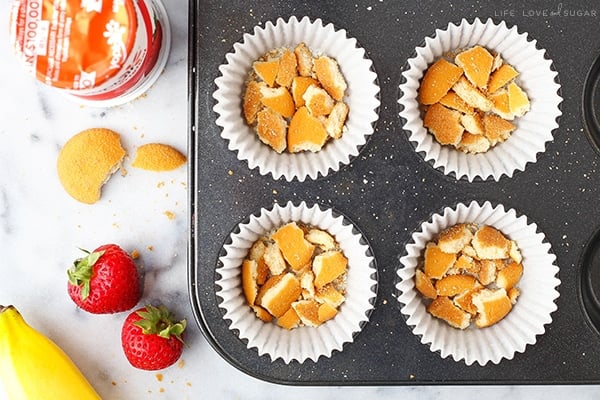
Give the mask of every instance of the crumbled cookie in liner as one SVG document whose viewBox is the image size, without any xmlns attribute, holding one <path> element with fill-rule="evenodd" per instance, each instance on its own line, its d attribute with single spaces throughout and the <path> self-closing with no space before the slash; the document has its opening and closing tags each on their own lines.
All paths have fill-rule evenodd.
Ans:
<svg viewBox="0 0 600 400">
<path fill-rule="evenodd" d="M 510 240 L 501 232 L 495 228 L 485 225 L 479 227 L 474 224 L 461 223 L 454 225 L 440 233 L 437 242 L 429 242 L 425 249 L 422 267 L 415 272 L 415 287 L 430 302 L 426 310 L 435 317 L 443 320 L 455 328 L 464 329 L 470 326 L 473 320 L 477 328 L 484 328 L 499 322 L 510 312 L 520 293 L 517 285 L 523 273 L 522 256 L 516 243 Z"/>
<path fill-rule="evenodd" d="M 345 283 L 348 260 L 343 254 L 334 238 L 325 231 L 294 222 L 289 222 L 254 243 L 242 265 L 242 285 L 246 301 L 260 319 L 266 322 L 274 321 L 280 326 L 288 330 L 302 326 L 318 326 L 332 318 L 338 313 L 340 305 L 345 301 Z"/>
<path fill-rule="evenodd" d="M 305 151 L 318 152 L 330 140 L 337 139 L 342 136 L 349 109 L 343 99 L 348 86 L 336 60 L 324 55 L 314 56 L 312 52 L 304 43 L 300 43 L 294 49 L 282 48 L 273 50 L 254 62 L 246 87 L 243 99 L 243 112 L 246 123 L 254 128 L 260 140 L 279 153 L 286 151 L 293 153 Z"/>
<path fill-rule="evenodd" d="M 441 58 L 429 67 L 422 80 L 419 90 L 419 101 L 423 108 L 424 114 L 423 121 L 424 125 L 440 144 L 452 146 L 461 151 L 474 154 L 486 152 L 494 146 L 505 141 L 517 127 L 512 122 L 530 110 L 530 103 L 527 95 L 517 83 L 518 71 L 503 60 L 499 54 L 495 54 L 480 46 L 475 46 L 458 53 L 455 57 Z"/>
</svg>

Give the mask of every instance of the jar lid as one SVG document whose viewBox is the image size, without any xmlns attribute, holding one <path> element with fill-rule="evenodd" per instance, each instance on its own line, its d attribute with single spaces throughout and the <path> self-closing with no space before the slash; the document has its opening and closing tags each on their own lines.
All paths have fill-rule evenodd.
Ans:
<svg viewBox="0 0 600 400">
<path fill-rule="evenodd" d="M 10 20 L 10 36 L 12 45 L 17 56 L 28 71 L 45 84 L 63 89 L 78 90 L 90 89 L 101 85 L 120 71 L 135 43 L 138 22 L 133 0 L 65 0 L 61 2 L 50 0 L 16 0 L 13 4 Z"/>
</svg>

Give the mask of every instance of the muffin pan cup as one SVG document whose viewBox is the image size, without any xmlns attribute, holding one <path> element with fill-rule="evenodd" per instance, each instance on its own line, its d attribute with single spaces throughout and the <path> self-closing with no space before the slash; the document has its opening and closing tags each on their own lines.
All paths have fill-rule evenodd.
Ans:
<svg viewBox="0 0 600 400">
<path fill-rule="evenodd" d="M 597 105 L 597 67 L 593 67 L 600 52 L 600 33 L 597 28 L 600 9 L 583 0 L 546 6 L 537 2 L 514 3 L 508 1 L 448 4 L 430 1 L 368 2 L 309 1 L 290 3 L 197 1 L 190 2 L 189 41 L 189 169 L 190 215 L 189 286 L 191 304 L 199 327 L 216 351 L 237 368 L 259 379 L 290 385 L 557 384 L 600 384 L 600 330 L 598 292 L 598 233 L 600 226 L 600 159 L 589 123 L 589 114 Z M 229 149 L 216 122 L 214 94 L 220 67 L 237 42 L 257 26 L 294 16 L 332 24 L 357 40 L 378 75 L 380 107 L 374 133 L 351 161 L 332 174 L 300 182 L 261 174 Z M 544 150 L 522 170 L 498 179 L 472 182 L 446 175 L 418 155 L 403 126 L 400 103 L 402 75 L 416 48 L 438 29 L 478 18 L 517 27 L 542 49 L 558 74 L 561 118 Z M 524 216 L 542 232 L 556 259 L 559 298 L 555 299 L 556 310 L 535 343 L 497 363 L 469 364 L 430 350 L 411 329 L 398 301 L 398 271 L 413 233 L 436 213 L 470 202 L 499 204 Z M 377 270 L 377 295 L 370 316 L 358 334 L 328 357 L 287 362 L 260 354 L 231 328 L 217 297 L 218 264 L 231 231 L 258 210 L 290 202 L 322 205 L 344 215 L 355 224 L 371 247 Z"/>
<path fill-rule="evenodd" d="M 258 169 L 259 173 L 266 175 L 270 174 L 275 179 L 284 178 L 289 181 L 296 179 L 301 182 L 307 179 L 322 177 L 339 170 L 340 166 L 348 164 L 359 152 L 373 131 L 373 126 L 377 120 L 379 103 L 379 87 L 376 82 L 377 74 L 372 70 L 372 61 L 365 57 L 365 50 L 360 48 L 354 38 L 349 38 L 344 30 L 336 29 L 331 23 L 324 26 L 320 18 L 312 21 L 306 16 L 299 20 L 293 15 L 287 21 L 279 17 L 275 23 L 267 22 L 264 28 L 256 27 L 253 34 L 245 34 L 242 41 L 234 44 L 234 50 L 226 55 L 226 63 L 219 67 L 221 74 L 215 81 L 217 88 L 213 95 L 216 101 L 214 110 L 219 116 L 215 122 L 221 127 L 221 136 L 228 141 L 228 148 L 235 152 L 240 160 L 246 160 L 250 169 Z M 253 129 L 245 123 L 241 113 L 240 93 L 244 93 L 253 62 L 272 50 L 285 48 L 292 49 L 300 42 L 304 42 L 315 56 L 326 55 L 335 59 L 350 89 L 345 92 L 344 101 L 351 109 L 358 111 L 348 115 L 345 131 L 341 138 L 328 141 L 320 151 L 276 154 L 270 147 L 261 142 Z"/>
<path fill-rule="evenodd" d="M 230 329 L 236 331 L 239 337 L 248 342 L 248 348 L 256 348 L 258 354 L 267 354 L 272 360 L 281 359 L 286 363 L 293 361 L 302 363 L 309 359 L 316 361 L 321 357 L 330 357 L 334 350 L 342 351 L 344 344 L 350 343 L 368 321 L 376 295 L 377 282 L 376 278 L 377 272 L 370 247 L 355 225 L 345 217 L 330 209 L 323 209 L 320 205 L 295 204 L 289 202 L 284 205 L 276 204 L 269 209 L 262 209 L 238 225 L 231 234 L 223 248 L 224 254 L 219 260 L 217 271 L 219 278 L 215 283 L 219 288 L 216 295 L 222 299 L 218 306 L 226 310 L 224 318 L 231 321 Z M 255 242 L 268 235 L 289 222 L 294 222 L 326 231 L 334 237 L 344 255 L 349 262 L 344 280 L 345 300 L 339 307 L 337 316 L 317 327 L 303 327 L 287 330 L 277 326 L 275 322 L 266 323 L 256 317 L 244 298 L 241 280 L 241 265 Z"/>
<path fill-rule="evenodd" d="M 407 323 L 413 328 L 413 332 L 421 338 L 421 342 L 430 346 L 431 351 L 439 352 L 442 357 L 451 357 L 456 361 L 462 361 L 469 365 L 476 363 L 483 365 L 513 359 L 515 352 L 524 352 L 527 346 L 535 345 L 536 337 L 544 333 L 546 326 L 550 324 L 552 313 L 557 310 L 555 302 L 559 294 L 555 289 L 561 283 L 556 277 L 558 271 L 550 244 L 546 241 L 543 233 L 537 231 L 537 225 L 528 222 L 525 216 L 518 215 L 514 209 L 507 210 L 501 205 L 494 206 L 488 202 L 481 204 L 475 201 L 468 204 L 459 204 L 454 208 L 445 208 L 442 214 L 434 214 L 430 220 L 425 222 L 413 233 L 411 242 L 406 246 L 406 255 L 399 260 L 403 266 L 397 270 L 400 280 L 396 286 L 399 292 L 398 300 L 402 305 L 401 312 L 407 316 Z M 522 256 L 523 273 L 517 285 L 520 294 L 509 314 L 499 322 L 483 329 L 478 329 L 472 322 L 470 327 L 463 330 L 456 329 L 429 314 L 426 309 L 426 301 L 415 287 L 415 271 L 423 264 L 423 253 L 428 243 L 435 242 L 439 233 L 459 223 L 468 223 L 493 226 L 516 243 Z"/>
<path fill-rule="evenodd" d="M 425 160 L 443 172 L 458 179 L 477 180 L 498 180 L 505 176 L 511 177 L 517 171 L 524 170 L 528 163 L 535 162 L 537 155 L 545 150 L 546 144 L 552 140 L 552 132 L 558 126 L 557 121 L 561 113 L 558 107 L 562 99 L 558 94 L 560 86 L 556 81 L 557 72 L 553 70 L 552 61 L 545 57 L 545 51 L 536 47 L 536 41 L 528 37 L 526 33 L 519 32 L 517 26 L 507 27 L 505 22 L 496 23 L 490 18 L 484 21 L 477 18 L 472 22 L 462 19 L 458 25 L 451 23 L 444 29 L 437 29 L 434 35 L 426 38 L 424 46 L 417 47 L 415 51 L 416 55 L 408 60 L 408 67 L 403 73 L 403 81 L 400 86 L 401 94 L 399 101 L 402 108 L 400 115 L 404 123 L 403 127 L 409 134 L 409 138 L 418 153 L 422 154 Z M 516 128 L 505 142 L 497 144 L 484 153 L 468 154 L 457 150 L 450 146 L 441 146 L 423 125 L 420 105 L 418 99 L 420 81 L 429 65 L 450 53 L 469 48 L 479 45 L 499 54 L 503 61 L 514 67 L 519 73 L 515 80 L 524 87 L 532 108 L 524 115 L 513 120 Z"/>
</svg>

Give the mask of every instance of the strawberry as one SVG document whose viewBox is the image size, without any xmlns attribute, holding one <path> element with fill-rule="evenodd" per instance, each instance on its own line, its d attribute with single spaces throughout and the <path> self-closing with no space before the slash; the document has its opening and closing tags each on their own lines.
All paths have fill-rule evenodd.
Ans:
<svg viewBox="0 0 600 400">
<path fill-rule="evenodd" d="M 108 244 L 99 247 L 92 252 L 85 251 L 87 256 L 76 260 L 71 268 L 67 271 L 69 280 L 68 285 L 68 292 L 72 300 L 81 308 L 91 313 L 98 314 L 116 313 L 132 309 L 139 301 L 141 294 L 138 271 L 130 255 L 117 245 L 113 244 Z"/>
<path fill-rule="evenodd" d="M 163 305 L 156 307 L 148 305 L 129 314 L 124 322 L 121 335 L 122 346 L 127 359 L 134 367 L 145 370 L 156 370 L 163 369 L 173 364 L 180 358 L 184 347 L 183 335 L 186 325 L 186 319 L 176 322 L 169 310 Z"/>
</svg>

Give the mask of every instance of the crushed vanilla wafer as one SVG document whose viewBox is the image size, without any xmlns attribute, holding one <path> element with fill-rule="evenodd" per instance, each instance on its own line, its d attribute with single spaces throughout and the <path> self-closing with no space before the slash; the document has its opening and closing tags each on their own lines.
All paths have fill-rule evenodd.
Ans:
<svg viewBox="0 0 600 400">
<path fill-rule="evenodd" d="M 527 94 L 517 83 L 518 71 L 504 61 L 499 54 L 495 54 L 480 46 L 475 46 L 459 52 L 455 57 L 441 58 L 429 67 L 422 80 L 419 90 L 419 101 L 424 111 L 423 124 L 440 144 L 452 146 L 461 151 L 472 154 L 483 153 L 507 139 L 516 128 L 513 122 L 516 118 L 521 117 L 530 110 L 530 103 Z"/>
<path fill-rule="evenodd" d="M 345 284 L 348 260 L 343 254 L 334 238 L 325 231 L 294 222 L 289 222 L 254 243 L 242 265 L 242 280 L 243 292 L 247 302 L 261 320 L 268 322 L 273 321 L 287 330 L 302 326 L 318 326 L 335 316 L 339 312 L 339 307 L 345 300 Z"/>
<path fill-rule="evenodd" d="M 341 138 L 349 110 L 343 99 L 347 88 L 347 84 L 336 60 L 325 55 L 315 57 L 312 52 L 304 43 L 300 43 L 294 49 L 282 48 L 272 50 L 253 63 L 253 67 L 250 72 L 243 99 L 243 112 L 246 123 L 254 128 L 260 140 L 271 147 L 278 153 L 288 152 L 295 153 L 305 151 L 318 152 L 329 140 Z"/>
<path fill-rule="evenodd" d="M 495 324 L 507 315 L 515 304 L 520 293 L 517 285 L 523 273 L 522 256 L 516 243 L 505 236 L 499 230 L 487 225 L 480 226 L 462 223 L 451 226 L 439 234 L 437 242 L 432 241 L 427 244 L 424 255 L 422 265 L 415 273 L 415 287 L 428 301 L 427 311 L 435 317 L 443 320 L 455 328 L 464 329 L 470 326 L 473 321 L 479 329 Z"/>
</svg>

